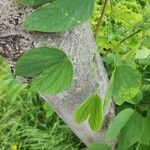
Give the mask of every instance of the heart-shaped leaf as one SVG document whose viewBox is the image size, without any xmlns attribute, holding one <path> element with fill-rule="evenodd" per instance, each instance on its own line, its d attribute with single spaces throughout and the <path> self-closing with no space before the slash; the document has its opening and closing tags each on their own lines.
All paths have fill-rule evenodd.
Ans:
<svg viewBox="0 0 150 150">
<path fill-rule="evenodd" d="M 94 95 L 89 97 L 88 97 L 86 101 L 82 104 L 79 107 L 76 111 L 75 114 L 75 120 L 77 123 L 81 123 L 85 121 L 87 119 L 88 119 L 89 125 L 90 126 L 92 130 L 96 131 L 100 129 L 102 125 L 103 116 L 102 111 L 103 113 L 102 102 L 99 96 L 98 95 Z"/>
<path fill-rule="evenodd" d="M 32 31 L 51 32 L 59 32 L 74 28 L 76 26 L 86 21 L 91 15 L 93 11 L 94 1 L 92 0 L 72 0 L 70 3 L 70 0 L 57 0 L 57 1 L 42 7 L 38 9 L 30 15 L 24 23 L 23 25 L 26 30 Z"/>
<path fill-rule="evenodd" d="M 65 53 L 59 49 L 53 48 L 41 47 L 43 48 L 35 48 L 30 50 L 22 56 L 21 56 L 17 62 L 16 67 L 16 74 L 20 76 L 30 77 L 34 77 L 32 84 L 31 84 L 33 88 L 39 92 L 40 92 L 53 95 L 63 91 L 67 89 L 71 84 L 73 77 L 73 67 L 70 61 L 67 57 Z"/>
</svg>

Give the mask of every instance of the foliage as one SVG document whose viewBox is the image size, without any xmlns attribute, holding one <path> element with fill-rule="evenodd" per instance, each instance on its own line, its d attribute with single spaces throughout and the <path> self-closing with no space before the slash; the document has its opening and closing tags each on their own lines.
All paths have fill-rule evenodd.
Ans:
<svg viewBox="0 0 150 150">
<path fill-rule="evenodd" d="M 88 122 L 90 127 L 91 127 L 92 130 L 96 131 L 100 129 L 102 125 L 103 115 L 103 109 L 102 102 L 99 96 L 98 95 L 94 95 L 92 96 L 91 96 L 81 105 L 80 106 L 77 110 L 75 114 L 75 120 L 77 123 L 81 123 L 85 121 L 88 117 Z"/>
<path fill-rule="evenodd" d="M 149 99 L 150 95 L 150 48 L 149 42 L 150 36 L 150 5 L 149 0 L 110 0 L 105 13 L 103 17 L 103 21 L 100 26 L 100 30 L 98 30 L 98 35 L 96 39 L 99 52 L 102 55 L 110 80 L 106 96 L 104 100 L 100 99 L 100 95 L 93 98 L 89 97 L 76 111 L 76 121 L 80 123 L 87 119 L 91 128 L 97 131 L 102 125 L 102 112 L 109 103 L 110 98 L 113 97 L 117 107 L 117 115 L 108 128 L 107 138 L 113 139 L 117 137 L 118 141 L 117 146 L 118 150 L 128 150 L 126 149 L 135 150 L 133 149 L 139 150 L 150 149 L 150 138 L 148 134 L 150 130 L 149 126 L 150 122 L 150 103 Z M 31 31 L 54 32 L 60 32 L 65 31 L 85 22 L 89 18 L 92 13 L 94 1 L 90 0 L 75 0 L 71 1 L 67 0 L 58 0 L 55 2 L 41 6 L 31 14 L 24 23 L 24 29 Z M 93 31 L 96 32 L 96 28 L 99 17 L 99 11 L 101 12 L 104 2 L 101 0 L 97 0 L 92 21 Z M 30 4 L 28 0 L 23 0 L 22 4 L 32 6 L 45 3 L 46 2 L 38 3 L 34 2 Z M 91 146 L 93 150 L 97 150 L 97 146 L 101 147 L 102 145 Z M 99 122 L 99 125 L 97 124 L 93 126 L 93 122 Z M 46 91 L 47 91 L 51 88 L 48 84 Z M 96 114 L 96 117 L 92 116 L 91 113 Z M 48 72 L 46 72 L 45 76 L 47 79 Z M 58 93 L 60 91 L 58 90 L 54 92 Z M 39 63 L 38 66 L 44 64 Z M 51 90 L 49 94 L 53 94 Z M 93 120 L 91 125 L 90 120 Z M 38 84 L 36 80 L 35 85 Z M 64 91 L 66 88 L 62 88 Z M 103 100 L 105 102 L 101 104 Z M 92 107 L 92 110 L 88 109 Z M 38 92 L 39 86 L 37 90 Z"/>
<path fill-rule="evenodd" d="M 110 78 L 110 81 L 105 100 L 105 106 L 109 105 L 109 100 L 111 96 L 113 96 L 115 103 L 118 104 L 117 109 L 118 114 L 110 124 L 107 133 L 106 138 L 107 140 L 118 139 L 118 144 L 117 149 L 120 150 L 134 149 L 139 150 L 150 149 L 150 141 L 149 139 L 150 127 L 147 126 L 150 125 L 149 119 L 150 117 L 149 108 L 150 110 L 150 103 L 149 99 L 150 95 L 150 66 L 149 68 L 150 60 L 150 51 L 149 47 L 150 39 L 149 41 L 150 34 L 149 25 L 150 11 L 150 6 L 149 1 L 142 1 L 138 0 L 134 1 L 115 0 L 110 2 L 107 7 L 103 22 L 100 27 L 100 29 L 97 38 L 97 43 L 99 46 L 99 51 L 102 56 Z M 95 31 L 96 22 L 98 18 L 99 9 L 101 9 L 103 5 L 102 1 L 97 1 L 95 9 L 94 22 L 92 22 L 93 26 L 93 30 Z"/>
<path fill-rule="evenodd" d="M 34 77 L 34 78 L 31 85 L 33 89 L 37 90 L 36 91 L 44 93 L 53 95 L 63 91 L 67 89 L 70 85 L 72 81 L 73 77 L 73 68 L 71 63 L 64 52 L 58 49 L 54 48 L 40 47 L 42 48 L 35 48 L 30 50 L 19 58 L 16 65 L 16 75 L 18 75 L 28 77 Z"/>
<path fill-rule="evenodd" d="M 71 29 L 78 25 L 79 25 L 84 22 L 91 16 L 93 9 L 94 1 L 92 0 L 72 0 L 70 3 L 70 0 L 58 0 L 54 2 L 41 7 L 33 12 L 27 19 L 23 24 L 25 29 L 28 30 L 33 31 L 52 32 L 60 32 L 65 31 L 69 29 Z"/>
<path fill-rule="evenodd" d="M 0 99 L 0 150 L 10 150 L 12 147 L 12 150 L 52 150 L 77 150 L 85 147 L 78 139 L 61 119 L 57 116 L 55 112 L 53 112 L 51 107 L 34 92 L 30 88 L 25 85 L 23 85 L 14 80 L 7 65 L 4 60 L 0 59 L 0 92 L 2 93 Z M 10 82 L 6 82 L 7 79 Z"/>
</svg>

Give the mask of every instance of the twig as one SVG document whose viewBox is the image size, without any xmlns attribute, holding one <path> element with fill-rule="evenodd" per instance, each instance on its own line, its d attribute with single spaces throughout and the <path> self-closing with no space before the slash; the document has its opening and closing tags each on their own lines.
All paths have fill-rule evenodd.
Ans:
<svg viewBox="0 0 150 150">
<path fill-rule="evenodd" d="M 142 29 L 140 29 L 130 35 L 121 40 L 117 45 L 117 48 L 119 46 L 128 39 L 132 37 L 138 33 L 142 31 Z"/>
<path fill-rule="evenodd" d="M 95 36 L 94 34 L 95 39 L 96 39 L 100 26 L 101 23 L 105 12 L 108 1 L 109 0 L 105 0 L 104 3 L 102 10 L 102 12 L 100 12 L 101 14 L 98 20 L 96 27 Z"/>
</svg>

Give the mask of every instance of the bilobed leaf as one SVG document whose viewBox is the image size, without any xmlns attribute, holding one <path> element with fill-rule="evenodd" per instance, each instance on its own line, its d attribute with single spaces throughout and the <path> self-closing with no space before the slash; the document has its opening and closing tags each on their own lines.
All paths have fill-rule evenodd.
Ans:
<svg viewBox="0 0 150 150">
<path fill-rule="evenodd" d="M 96 131 L 100 129 L 102 125 L 103 116 L 102 114 L 103 110 L 102 106 L 102 102 L 99 96 L 98 95 L 94 95 L 87 98 L 87 99 L 84 103 L 80 105 L 78 109 L 76 110 L 75 115 L 75 120 L 77 123 L 81 123 L 85 121 L 87 119 L 88 119 L 89 125 L 90 126 L 92 130 Z"/>
<path fill-rule="evenodd" d="M 92 144 L 86 149 L 89 150 L 111 150 L 111 146 L 110 145 L 102 144 Z"/>
<path fill-rule="evenodd" d="M 106 136 L 107 139 L 111 140 L 115 138 L 117 136 L 118 136 L 121 130 L 125 125 L 128 121 L 131 116 L 134 112 L 134 110 L 130 108 L 128 108 L 124 110 L 119 113 L 111 123 L 108 128 Z"/>
<path fill-rule="evenodd" d="M 138 142 L 139 139 L 142 133 L 143 125 L 143 119 L 141 115 L 135 111 L 131 116 L 125 126 L 122 130 L 120 135 L 118 139 L 119 139 L 118 145 L 118 149 L 121 150 L 125 150 L 127 149 L 137 142 Z"/>
<path fill-rule="evenodd" d="M 146 117 L 148 118 L 144 118 L 144 125 L 141 137 L 139 141 L 141 143 L 145 145 L 150 145 L 150 117 Z"/>
<path fill-rule="evenodd" d="M 39 92 L 40 92 L 53 95 L 63 91 L 67 89 L 71 84 L 73 77 L 73 67 L 70 61 L 64 52 L 58 49 L 54 48 L 43 47 L 41 48 L 35 48 L 30 50 L 19 58 L 16 65 L 16 74 L 20 76 L 30 77 L 34 77 L 32 84 L 31 84 L 33 88 Z"/>
<path fill-rule="evenodd" d="M 93 11 L 94 1 L 92 0 L 57 0 L 57 1 L 42 7 L 38 9 L 30 15 L 24 23 L 24 25 L 23 23 L 25 29 L 31 31 L 53 32 L 58 32 L 65 31 L 69 29 L 71 29 L 80 24 L 81 24 L 87 20 L 91 15 Z"/>
<path fill-rule="evenodd" d="M 35 6 L 43 4 L 50 2 L 52 2 L 52 0 L 17 0 L 17 2 L 26 6 Z"/>
<path fill-rule="evenodd" d="M 81 123 L 85 121 L 88 117 L 91 112 L 91 110 L 92 110 L 95 97 L 96 96 L 90 96 L 92 97 L 88 97 L 77 109 L 75 113 L 75 120 L 77 123 Z"/>
<path fill-rule="evenodd" d="M 129 100 L 133 101 L 132 100 L 132 98 L 134 98 L 137 94 L 141 85 L 141 75 L 138 70 L 135 69 L 130 66 L 126 65 L 118 65 L 115 70 L 114 77 L 113 86 L 113 90 L 112 94 L 114 98 L 115 103 L 119 105 L 120 105 L 127 100 L 130 102 Z"/>
</svg>

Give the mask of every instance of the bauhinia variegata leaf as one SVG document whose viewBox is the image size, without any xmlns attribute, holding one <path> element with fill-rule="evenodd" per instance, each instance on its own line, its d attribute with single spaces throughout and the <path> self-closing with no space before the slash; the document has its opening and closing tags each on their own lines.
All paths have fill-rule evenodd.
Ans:
<svg viewBox="0 0 150 150">
<path fill-rule="evenodd" d="M 71 84 L 73 77 L 73 67 L 70 61 L 64 52 L 58 49 L 54 48 L 40 47 L 42 48 L 35 48 L 30 50 L 19 58 L 16 65 L 16 75 L 27 77 L 34 77 L 33 81 L 31 85 L 36 91 L 44 93 L 53 95 L 68 89 Z"/>
<path fill-rule="evenodd" d="M 23 24 L 25 29 L 31 31 L 51 32 L 59 32 L 66 31 L 66 30 L 74 28 L 74 27 L 83 23 L 90 17 L 93 11 L 94 4 L 94 0 L 71 0 L 71 3 L 70 0 L 58 0 L 45 6 L 41 7 L 31 14 Z"/>
<path fill-rule="evenodd" d="M 88 119 L 89 125 L 90 126 L 92 130 L 96 131 L 100 129 L 102 127 L 103 115 L 103 109 L 102 102 L 99 96 L 98 95 L 95 95 L 88 97 L 83 104 L 82 103 L 76 111 L 75 114 L 75 120 L 77 123 L 81 123 L 85 121 L 87 119 Z"/>
</svg>

